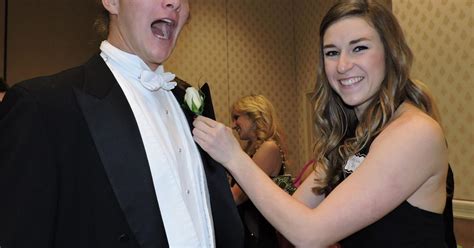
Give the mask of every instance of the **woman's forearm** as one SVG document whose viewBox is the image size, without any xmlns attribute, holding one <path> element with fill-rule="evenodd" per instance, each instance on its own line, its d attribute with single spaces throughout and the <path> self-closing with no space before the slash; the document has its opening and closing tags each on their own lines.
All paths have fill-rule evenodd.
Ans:
<svg viewBox="0 0 474 248">
<path fill-rule="evenodd" d="M 313 215 L 312 210 L 300 202 L 296 201 L 289 195 L 283 191 L 255 164 L 253 160 L 247 156 L 242 156 L 238 159 L 229 161 L 226 166 L 239 184 L 241 188 L 245 191 L 254 204 L 270 223 L 289 240 L 296 245 L 305 246 L 311 243 L 311 247 L 318 247 L 318 243 L 323 247 L 332 243 L 331 241 L 318 240 L 318 237 L 307 239 L 316 230 L 311 230 L 310 225 L 311 216 Z"/>
</svg>

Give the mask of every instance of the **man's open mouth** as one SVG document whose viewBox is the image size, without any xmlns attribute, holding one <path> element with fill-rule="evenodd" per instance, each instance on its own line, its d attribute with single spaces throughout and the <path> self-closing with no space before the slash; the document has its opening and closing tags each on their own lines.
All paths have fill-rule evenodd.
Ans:
<svg viewBox="0 0 474 248">
<path fill-rule="evenodd" d="M 165 18 L 166 19 L 161 19 L 154 21 L 151 25 L 151 29 L 154 35 L 159 38 L 169 40 L 174 30 L 175 26 L 175 21 Z"/>
</svg>

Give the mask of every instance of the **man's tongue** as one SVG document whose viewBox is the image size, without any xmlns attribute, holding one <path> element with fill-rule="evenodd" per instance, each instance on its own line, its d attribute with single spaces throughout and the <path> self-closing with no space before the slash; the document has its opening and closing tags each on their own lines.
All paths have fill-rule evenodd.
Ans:
<svg viewBox="0 0 474 248">
<path fill-rule="evenodd" d="M 151 27 L 154 35 L 162 39 L 169 39 L 172 32 L 172 28 L 170 24 L 163 21 L 158 21 L 154 23 L 153 23 Z"/>
</svg>

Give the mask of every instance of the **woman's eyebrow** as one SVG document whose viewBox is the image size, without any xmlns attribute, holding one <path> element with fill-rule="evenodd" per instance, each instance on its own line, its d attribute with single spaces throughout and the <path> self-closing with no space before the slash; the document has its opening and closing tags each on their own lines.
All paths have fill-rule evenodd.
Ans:
<svg viewBox="0 0 474 248">
<path fill-rule="evenodd" d="M 371 39 L 367 38 L 363 37 L 364 38 L 354 39 L 356 40 L 352 40 L 348 43 L 351 45 L 358 43 L 362 41 L 368 41 Z M 323 49 L 331 48 L 335 48 L 336 46 L 333 44 L 327 44 L 323 46 Z"/>
<path fill-rule="evenodd" d="M 366 38 L 362 37 L 364 38 L 360 38 L 355 40 L 350 41 L 349 44 L 352 44 L 350 45 L 358 43 L 362 41 L 367 41 L 371 39 Z"/>
</svg>

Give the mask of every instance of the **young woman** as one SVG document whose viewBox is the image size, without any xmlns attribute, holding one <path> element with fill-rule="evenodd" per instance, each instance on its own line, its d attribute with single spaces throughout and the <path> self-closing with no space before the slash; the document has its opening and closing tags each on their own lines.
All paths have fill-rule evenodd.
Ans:
<svg viewBox="0 0 474 248">
<path fill-rule="evenodd" d="M 246 142 L 244 150 L 252 159 L 265 173 L 270 178 L 283 174 L 285 169 L 286 157 L 285 147 L 275 110 L 271 102 L 262 95 L 249 95 L 241 98 L 234 103 L 231 109 L 232 115 L 232 127 L 237 133 L 240 139 Z M 277 236 L 275 228 L 264 218 L 237 183 L 233 180 L 231 184 L 231 188 L 234 200 L 238 206 L 240 216 L 244 225 L 245 235 L 245 247 L 272 248 L 278 247 Z"/>
<path fill-rule="evenodd" d="M 448 152 L 443 131 L 439 124 L 435 105 L 425 86 L 410 78 L 412 55 L 399 25 L 393 14 L 375 1 L 361 0 L 338 1 L 326 14 L 320 26 L 320 59 L 315 98 L 315 126 L 318 135 L 314 155 L 316 164 L 314 172 L 307 178 L 294 194 L 295 199 L 280 191 L 240 148 L 228 128 L 211 120 L 200 117 L 195 120 L 193 133 L 197 142 L 228 169 L 263 215 L 287 238 L 298 247 L 326 247 L 340 240 L 341 247 L 445 247 L 443 215 L 446 199 L 446 179 L 448 168 Z"/>
</svg>

